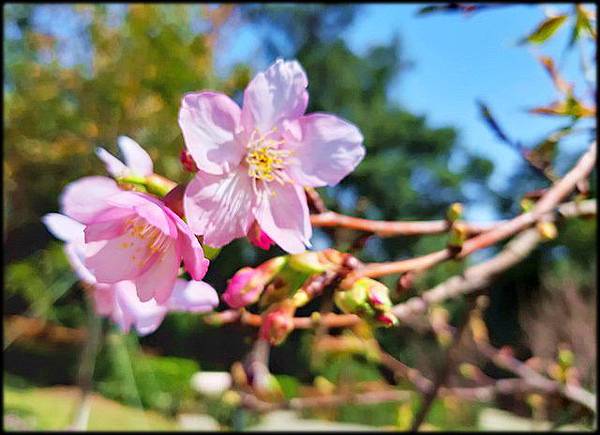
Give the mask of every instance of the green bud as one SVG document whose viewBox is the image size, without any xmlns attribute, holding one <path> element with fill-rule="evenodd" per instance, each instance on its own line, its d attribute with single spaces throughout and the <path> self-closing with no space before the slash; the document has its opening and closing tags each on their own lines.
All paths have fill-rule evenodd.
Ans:
<svg viewBox="0 0 600 435">
<path fill-rule="evenodd" d="M 455 222 L 452 226 L 450 230 L 448 242 L 448 246 L 452 248 L 462 248 L 463 243 L 467 238 L 467 228 L 463 223 Z"/>
<path fill-rule="evenodd" d="M 555 239 L 558 235 L 558 231 L 554 223 L 547 221 L 542 221 L 537 223 L 536 227 L 543 240 L 551 240 Z"/>
<path fill-rule="evenodd" d="M 456 202 L 451 204 L 448 208 L 446 213 L 448 221 L 453 222 L 461 218 L 463 211 L 463 205 L 460 203 Z"/>
<path fill-rule="evenodd" d="M 291 255 L 289 261 L 290 266 L 298 271 L 310 274 L 315 274 L 325 272 L 328 268 L 326 264 L 322 262 L 321 258 L 318 252 L 310 251 L 306 251 L 300 254 Z"/>
<path fill-rule="evenodd" d="M 336 291 L 334 297 L 335 304 L 344 312 L 348 314 L 357 314 L 364 311 L 367 306 L 368 308 L 367 299 L 367 290 L 365 286 L 354 286 L 350 289 L 345 291 Z"/>
<path fill-rule="evenodd" d="M 563 348 L 559 350 L 558 355 L 558 360 L 560 365 L 564 368 L 570 367 L 573 365 L 575 356 L 571 350 L 566 348 Z"/>
<path fill-rule="evenodd" d="M 522 211 L 527 213 L 531 211 L 533 208 L 535 204 L 535 202 L 529 198 L 523 198 L 520 202 L 520 204 Z"/>
</svg>

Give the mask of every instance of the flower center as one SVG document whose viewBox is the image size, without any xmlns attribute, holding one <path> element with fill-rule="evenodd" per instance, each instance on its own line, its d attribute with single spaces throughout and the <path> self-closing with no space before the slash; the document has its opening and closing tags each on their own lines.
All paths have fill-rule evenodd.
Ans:
<svg viewBox="0 0 600 435">
<path fill-rule="evenodd" d="M 262 135 L 255 129 L 252 133 L 247 148 L 248 149 L 245 160 L 248 166 L 248 175 L 253 178 L 254 185 L 256 184 L 256 180 L 260 180 L 264 182 L 270 182 L 274 180 L 282 184 L 289 180 L 283 171 L 285 165 L 285 160 L 291 153 L 287 150 L 282 150 L 277 148 L 285 142 L 282 140 L 276 140 L 269 136 L 276 131 L 276 128 Z"/>
<path fill-rule="evenodd" d="M 153 253 L 162 252 L 167 248 L 169 237 L 166 235 L 156 227 L 146 222 L 143 218 L 137 216 L 126 221 L 126 229 L 129 233 L 131 237 L 146 241 L 147 248 Z"/>
</svg>

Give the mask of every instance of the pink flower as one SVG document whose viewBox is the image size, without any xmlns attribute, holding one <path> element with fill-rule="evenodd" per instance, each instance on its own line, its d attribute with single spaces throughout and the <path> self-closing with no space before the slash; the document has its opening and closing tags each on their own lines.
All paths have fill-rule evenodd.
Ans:
<svg viewBox="0 0 600 435">
<path fill-rule="evenodd" d="M 122 162 L 103 148 L 99 147 L 96 151 L 96 155 L 104 162 L 107 170 L 115 178 L 134 175 L 142 177 L 153 175 L 153 163 L 147 152 L 134 140 L 126 136 L 120 136 L 118 139 L 118 145 L 121 152 L 124 157 L 125 163 Z"/>
<path fill-rule="evenodd" d="M 168 300 L 174 286 L 182 259 L 193 280 L 202 280 L 208 268 L 208 262 L 198 241 L 181 218 L 156 198 L 140 192 L 123 191 L 105 198 L 103 210 L 97 214 L 88 222 L 84 231 L 86 244 L 85 265 L 93 274 L 98 282 L 110 284 L 125 280 L 133 280 L 139 299 L 144 302 L 154 298 L 161 305 Z"/>
<path fill-rule="evenodd" d="M 63 214 L 55 213 L 49 213 L 42 217 L 42 221 L 53 235 L 66 243 L 64 249 L 68 260 L 80 280 L 90 284 L 96 284 L 96 277 L 84 266 L 85 254 L 84 232 L 85 224 L 104 208 L 104 201 L 107 197 L 122 192 L 115 181 L 107 177 L 95 176 L 82 178 L 66 186 L 59 198 L 60 207 Z"/>
<path fill-rule="evenodd" d="M 179 122 L 187 148 L 199 170 L 186 189 L 183 208 L 193 233 L 203 234 L 205 243 L 218 248 L 237 238 L 246 236 L 255 220 L 270 239 L 290 253 L 300 253 L 308 246 L 312 231 L 303 186 L 335 185 L 356 167 L 364 156 L 363 137 L 356 126 L 333 115 L 321 113 L 304 115 L 308 103 L 307 78 L 298 61 L 278 61 L 254 78 L 245 90 L 242 110 L 226 95 L 213 92 L 188 93 L 183 99 L 179 114 Z"/>
<path fill-rule="evenodd" d="M 160 324 L 168 311 L 206 312 L 218 305 L 218 296 L 214 289 L 206 283 L 197 281 L 176 280 L 170 296 L 164 305 L 160 305 L 154 300 L 143 302 L 137 297 L 135 283 L 131 281 L 120 281 L 112 284 L 98 283 L 95 276 L 85 265 L 85 239 L 84 234 L 85 224 L 75 219 L 87 222 L 92 221 L 94 215 L 103 210 L 106 205 L 105 201 L 111 196 L 122 192 L 113 180 L 105 177 L 86 177 L 67 185 L 60 198 L 61 210 L 66 214 L 50 213 L 44 216 L 42 220 L 52 234 L 65 242 L 65 250 L 68 259 L 75 272 L 82 281 L 93 287 L 92 295 L 96 312 L 100 315 L 110 317 L 126 333 L 133 324 L 140 335 L 152 333 Z"/>
</svg>

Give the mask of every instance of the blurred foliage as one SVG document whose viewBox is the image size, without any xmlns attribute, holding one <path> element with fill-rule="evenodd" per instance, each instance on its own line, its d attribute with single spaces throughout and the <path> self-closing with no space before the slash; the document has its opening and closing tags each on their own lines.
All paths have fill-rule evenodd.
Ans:
<svg viewBox="0 0 600 435">
<path fill-rule="evenodd" d="M 165 413 L 174 415 L 183 405 L 185 401 L 189 401 L 193 394 L 190 384 L 190 377 L 200 369 L 197 362 L 189 359 L 168 356 L 155 356 L 146 354 L 142 352 L 134 335 L 110 334 L 106 336 L 106 344 L 102 351 L 106 354 L 99 357 L 96 369 L 97 390 L 107 397 L 134 406 L 159 410 Z"/>
</svg>

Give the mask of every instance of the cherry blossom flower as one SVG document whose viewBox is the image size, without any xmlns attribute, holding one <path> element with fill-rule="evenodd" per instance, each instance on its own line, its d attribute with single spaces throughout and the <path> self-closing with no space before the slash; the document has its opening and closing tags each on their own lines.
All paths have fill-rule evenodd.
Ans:
<svg viewBox="0 0 600 435">
<path fill-rule="evenodd" d="M 206 91 L 186 94 L 183 98 L 179 114 L 179 122 L 187 149 L 199 170 L 186 189 L 184 200 L 185 215 L 193 232 L 204 236 L 205 243 L 215 247 L 221 247 L 233 240 L 248 234 L 255 221 L 269 238 L 289 253 L 300 253 L 309 245 L 312 232 L 304 186 L 316 186 L 334 185 L 355 169 L 364 156 L 363 137 L 356 126 L 331 114 L 319 113 L 304 115 L 308 103 L 307 78 L 298 61 L 284 61 L 280 59 L 253 79 L 245 90 L 242 108 L 224 94 Z"/>
<path fill-rule="evenodd" d="M 202 248 L 183 220 L 156 198 L 140 192 L 124 191 L 108 197 L 103 201 L 105 208 L 91 219 L 84 229 L 86 249 L 85 256 L 85 265 L 94 275 L 98 282 L 110 284 L 125 280 L 133 280 L 139 299 L 144 302 L 154 298 L 160 304 L 165 303 L 170 296 L 179 272 L 181 260 L 194 280 L 201 281 L 207 270 L 209 261 L 205 259 Z"/>
<path fill-rule="evenodd" d="M 65 214 L 53 213 L 46 214 L 42 220 L 52 234 L 65 242 L 65 251 L 68 259 L 79 279 L 91 287 L 95 311 L 100 315 L 110 317 L 124 332 L 128 332 L 133 324 L 140 335 L 146 335 L 157 329 L 168 311 L 207 312 L 218 305 L 218 296 L 214 289 L 206 283 L 199 281 L 176 280 L 169 298 L 164 305 L 160 305 L 154 300 L 143 302 L 138 299 L 134 282 L 125 280 L 111 284 L 99 283 L 94 275 L 85 265 L 85 224 L 75 219 L 75 217 L 86 222 L 93 221 L 93 216 L 103 209 L 106 198 L 122 192 L 114 181 L 105 177 L 85 177 L 66 186 L 60 199 L 61 209 Z"/>
</svg>

